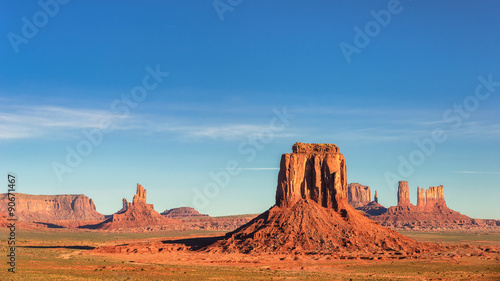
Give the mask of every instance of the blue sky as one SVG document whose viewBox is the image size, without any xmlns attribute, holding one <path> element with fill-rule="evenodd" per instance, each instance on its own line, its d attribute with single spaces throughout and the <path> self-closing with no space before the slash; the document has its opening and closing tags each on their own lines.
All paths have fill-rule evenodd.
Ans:
<svg viewBox="0 0 500 281">
<path fill-rule="evenodd" d="M 1 1 L 0 50 L 0 171 L 15 173 L 19 179 L 18 192 L 37 194 L 85 194 L 95 201 L 98 211 L 109 215 L 121 208 L 121 198 L 132 199 L 136 183 L 144 184 L 148 192 L 148 200 L 160 212 L 173 207 L 192 206 L 211 216 L 262 212 L 273 204 L 280 158 L 296 142 L 336 143 L 347 159 L 348 181 L 372 186 L 385 206 L 396 205 L 396 180 L 409 180 L 411 201 L 416 203 L 416 187 L 444 185 L 448 207 L 473 217 L 500 219 L 500 171 L 498 143 L 500 139 L 500 67 L 499 44 L 500 4 L 496 1 L 456 1 L 452 3 L 429 1 L 222 1 L 159 1 L 42 1 L 42 6 L 36 1 Z M 68 153 L 79 150 L 81 159 L 67 161 Z M 347 44 L 357 51 L 346 56 L 341 46 Z M 231 175 L 226 168 L 228 163 L 241 169 Z M 112 130 L 105 131 L 101 125 L 105 120 Z M 422 149 L 416 143 L 428 143 Z M 94 136 L 94 144 L 86 135 Z M 218 175 L 221 183 L 210 175 Z"/>
</svg>

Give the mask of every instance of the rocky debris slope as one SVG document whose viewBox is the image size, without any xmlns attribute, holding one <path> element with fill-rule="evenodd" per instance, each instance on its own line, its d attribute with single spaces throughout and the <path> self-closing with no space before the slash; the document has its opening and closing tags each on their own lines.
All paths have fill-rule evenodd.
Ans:
<svg viewBox="0 0 500 281">
<path fill-rule="evenodd" d="M 137 184 L 137 191 L 133 198 L 133 202 L 129 205 L 124 199 L 124 208 L 127 204 L 128 206 L 125 211 L 120 210 L 120 212 L 113 214 L 110 218 L 99 224 L 93 227 L 88 228 L 107 229 L 105 230 L 114 229 L 124 229 L 146 227 L 151 226 L 155 227 L 155 226 L 171 224 L 179 224 L 180 222 L 176 220 L 164 217 L 154 210 L 153 204 L 146 204 L 146 189 L 139 184 Z"/>
<path fill-rule="evenodd" d="M 431 187 L 426 191 L 422 188 L 417 188 L 417 206 L 413 205 L 409 201 L 408 182 L 400 180 L 398 188 L 398 205 L 390 207 L 385 213 L 379 215 L 373 214 L 370 218 L 385 226 L 396 229 L 432 230 L 461 229 L 496 227 L 497 223 L 495 220 L 487 220 L 473 219 L 447 207 L 445 200 L 443 186 Z"/>
<path fill-rule="evenodd" d="M 93 200 L 82 194 L 76 195 L 33 195 L 20 193 L 16 193 L 16 215 L 19 219 L 19 221 L 30 222 L 46 222 L 64 220 L 103 220 L 105 216 L 97 212 Z M 7 209 L 8 197 L 7 193 L 0 194 L 0 212 L 4 213 L 8 213 Z"/>
<path fill-rule="evenodd" d="M 276 205 L 246 224 L 234 231 L 227 234 L 225 239 L 216 242 L 204 249 L 208 251 L 239 252 L 247 253 L 260 252 L 330 252 L 349 251 L 376 252 L 385 250 L 400 251 L 404 253 L 413 253 L 425 251 L 428 245 L 417 242 L 396 232 L 381 226 L 377 223 L 367 218 L 348 204 L 348 197 L 345 159 L 335 144 L 312 144 L 296 143 L 293 147 L 293 153 L 282 155 L 276 197 Z"/>
<path fill-rule="evenodd" d="M 166 217 L 173 218 L 193 218 L 210 217 L 206 214 L 202 214 L 193 208 L 189 207 L 181 207 L 177 208 L 169 209 L 160 214 Z"/>
<path fill-rule="evenodd" d="M 369 186 L 365 186 L 358 183 L 350 183 L 348 186 L 348 203 L 352 206 L 356 208 L 359 207 L 366 205 L 371 202 L 371 193 L 370 188 Z"/>
<path fill-rule="evenodd" d="M 7 215 L 4 214 L 0 212 L 0 227 L 4 227 L 8 225 L 9 225 L 8 220 L 8 219 Z"/>
</svg>

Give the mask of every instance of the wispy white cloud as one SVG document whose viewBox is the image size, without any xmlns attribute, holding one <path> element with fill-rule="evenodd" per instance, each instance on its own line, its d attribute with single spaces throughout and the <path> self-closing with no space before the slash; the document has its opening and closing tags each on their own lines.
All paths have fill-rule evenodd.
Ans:
<svg viewBox="0 0 500 281">
<path fill-rule="evenodd" d="M 109 112 L 102 110 L 79 109 L 51 106 L 12 106 L 0 113 L 0 139 L 12 139 L 53 137 L 55 135 L 63 134 L 69 130 L 75 130 L 89 128 L 99 128 L 101 121 L 110 121 L 116 125 L 121 118 Z"/>
<path fill-rule="evenodd" d="M 500 172 L 492 172 L 476 171 L 453 171 L 453 173 L 464 174 L 500 174 Z"/>
<path fill-rule="evenodd" d="M 181 126 L 171 125 L 165 126 L 158 131 L 176 133 L 186 138 L 199 139 L 207 138 L 212 139 L 221 139 L 230 140 L 241 139 L 251 137 L 256 137 L 260 135 L 267 135 L 270 131 L 269 125 L 260 125 L 238 124 L 223 124 L 216 126 L 187 126 L 179 125 Z M 274 137 L 285 137 L 294 136 L 291 133 L 271 132 Z"/>
<path fill-rule="evenodd" d="M 77 135 L 83 129 L 99 128 L 102 121 L 111 122 L 114 130 L 131 131 L 135 133 L 154 134 L 171 134 L 185 141 L 197 141 L 205 139 L 235 140 L 269 134 L 270 130 L 269 125 L 265 121 L 261 124 L 251 124 L 241 121 L 228 124 L 223 122 L 185 118 L 175 118 L 151 114 L 131 114 L 125 117 L 115 114 L 108 110 L 82 109 L 54 106 L 11 106 L 0 111 L 0 140 L 48 138 L 65 138 Z M 274 138 L 279 137 L 291 136 L 291 133 L 277 132 L 272 132 Z"/>
</svg>

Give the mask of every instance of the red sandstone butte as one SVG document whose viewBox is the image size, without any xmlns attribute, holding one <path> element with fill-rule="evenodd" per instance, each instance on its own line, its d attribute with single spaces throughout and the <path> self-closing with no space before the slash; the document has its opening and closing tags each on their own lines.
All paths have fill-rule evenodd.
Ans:
<svg viewBox="0 0 500 281">
<path fill-rule="evenodd" d="M 409 193 L 409 189 L 408 182 L 406 181 L 401 181 L 399 182 L 398 191 L 398 206 L 407 206 L 412 204 L 410 204 Z"/>
<path fill-rule="evenodd" d="M 492 221 L 472 219 L 469 217 L 448 208 L 445 201 L 443 186 L 430 187 L 426 192 L 424 188 L 417 188 L 417 207 L 409 202 L 408 187 L 408 183 L 400 180 L 398 190 L 398 205 L 391 207 L 384 214 L 370 216 L 370 218 L 385 226 L 397 229 L 456 229 L 465 229 L 481 227 L 486 227 L 490 224 L 496 227 L 496 222 Z"/>
<path fill-rule="evenodd" d="M 377 223 L 367 218 L 348 204 L 346 169 L 345 159 L 335 144 L 315 144 L 295 143 L 292 149 L 294 153 L 282 154 L 276 194 L 276 204 L 268 210 L 246 224 L 232 232 L 228 233 L 225 238 L 207 247 L 207 251 L 240 252 L 244 253 L 263 252 L 281 253 L 300 252 L 318 252 L 327 253 L 349 251 L 359 251 L 376 253 L 382 250 L 395 250 L 410 253 L 424 250 L 424 245 L 387 228 L 381 226 Z"/>
<path fill-rule="evenodd" d="M 179 223 L 179 221 L 164 217 L 154 210 L 153 204 L 146 204 L 146 189 L 141 185 L 137 183 L 137 190 L 135 195 L 134 195 L 132 204 L 130 204 L 125 200 L 123 201 L 124 207 L 119 212 L 112 215 L 112 217 L 99 224 L 96 228 L 103 229 L 120 229 L 162 225 L 174 223 Z M 128 208 L 124 208 L 128 205 Z"/>
</svg>

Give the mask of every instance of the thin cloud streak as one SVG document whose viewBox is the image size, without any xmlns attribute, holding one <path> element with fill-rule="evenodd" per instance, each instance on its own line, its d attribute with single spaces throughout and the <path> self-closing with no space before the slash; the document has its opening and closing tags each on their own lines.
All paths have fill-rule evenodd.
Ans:
<svg viewBox="0 0 500 281">
<path fill-rule="evenodd" d="M 474 171 L 455 171 L 452 173 L 465 174 L 500 174 L 500 172 L 490 172 Z"/>
<path fill-rule="evenodd" d="M 52 106 L 12 106 L 10 112 L 6 112 L 0 113 L 0 139 L 15 139 L 38 138 L 42 138 L 66 133 L 69 130 L 82 129 L 99 128 L 101 121 L 110 121 L 116 124 L 119 119 L 125 119 L 103 110 L 76 109 Z"/>
<path fill-rule="evenodd" d="M 165 116 L 133 114 L 125 117 L 103 110 L 79 109 L 51 106 L 11 106 L 9 112 L 0 113 L 0 140 L 54 138 L 65 138 L 69 135 L 74 135 L 75 130 L 100 128 L 101 121 L 111 122 L 113 130 L 132 131 L 147 134 L 170 133 L 178 136 L 184 140 L 196 140 L 211 139 L 234 140 L 256 137 L 269 131 L 269 124 L 258 125 L 242 123 L 238 124 L 196 125 L 179 124 L 179 119 L 169 118 L 176 121 L 165 122 Z M 281 132 L 274 132 L 272 137 L 292 137 L 293 134 Z"/>
<path fill-rule="evenodd" d="M 245 138 L 258 136 L 270 130 L 268 125 L 257 125 L 235 124 L 228 124 L 230 125 L 210 126 L 168 126 L 161 129 L 158 131 L 178 133 L 187 138 L 201 139 L 205 138 L 212 139 L 218 139 L 233 140 Z M 273 137 L 292 137 L 294 134 L 286 133 L 273 133 Z"/>
</svg>

